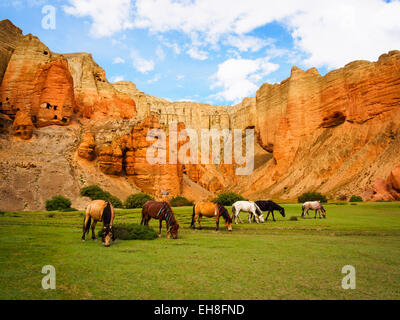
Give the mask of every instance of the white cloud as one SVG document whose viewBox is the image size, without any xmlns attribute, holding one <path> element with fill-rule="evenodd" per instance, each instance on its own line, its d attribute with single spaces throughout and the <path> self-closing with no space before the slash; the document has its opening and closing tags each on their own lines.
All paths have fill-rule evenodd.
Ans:
<svg viewBox="0 0 400 320">
<path fill-rule="evenodd" d="M 177 75 L 176 78 L 178 80 L 182 80 L 186 77 L 183 75 Z"/>
<path fill-rule="evenodd" d="M 125 80 L 124 76 L 118 75 L 111 78 L 111 83 L 120 82 L 118 81 L 123 81 Z"/>
<path fill-rule="evenodd" d="M 132 7 L 131 0 L 115 0 L 111 1 L 107 0 L 68 0 L 70 5 L 62 6 L 65 13 L 78 17 L 89 17 L 92 21 L 90 33 L 92 36 L 98 38 L 112 35 L 123 30 L 130 29 L 133 27 L 132 18 Z"/>
<path fill-rule="evenodd" d="M 218 72 L 212 77 L 213 81 L 212 89 L 222 87 L 223 90 L 214 95 L 213 94 L 213 99 L 231 101 L 235 103 L 240 102 L 243 98 L 254 95 L 259 86 L 258 82 L 262 80 L 267 75 L 279 69 L 279 65 L 269 62 L 268 58 L 263 58 L 252 60 L 239 58 L 241 59 L 231 59 L 227 60 L 218 66 Z"/>
<path fill-rule="evenodd" d="M 185 52 L 192 58 L 198 60 L 206 60 L 208 57 L 208 53 L 205 51 L 200 50 L 198 47 L 192 46 Z"/>
<path fill-rule="evenodd" d="M 158 46 L 156 50 L 156 55 L 159 60 L 162 61 L 165 59 L 165 55 L 166 56 L 164 51 L 161 46 Z"/>
<path fill-rule="evenodd" d="M 142 73 L 146 73 L 150 71 L 154 70 L 155 64 L 153 60 L 148 60 L 141 57 L 139 53 L 135 50 L 132 50 L 131 52 L 131 56 L 133 63 L 134 68 L 140 72 Z"/>
<path fill-rule="evenodd" d="M 248 39 L 242 37 L 257 28 L 273 22 L 277 22 L 284 26 L 290 33 L 295 41 L 295 50 L 299 54 L 303 53 L 305 65 L 316 66 L 339 67 L 353 60 L 358 59 L 376 60 L 379 55 L 390 50 L 400 48 L 400 0 L 394 0 L 388 3 L 383 0 L 305 0 L 301 1 L 295 0 L 268 1 L 262 0 L 233 1 L 229 0 L 192 0 L 137 0 L 134 21 L 134 26 L 138 28 L 145 28 L 155 32 L 179 31 L 186 34 L 192 39 L 194 33 L 202 45 L 218 43 L 222 37 L 226 37 L 231 45 L 244 51 L 251 50 Z M 197 56 L 200 46 L 192 43 L 191 54 Z"/>
<path fill-rule="evenodd" d="M 125 63 L 125 60 L 124 59 L 120 57 L 116 57 L 113 61 L 113 64 L 121 64 Z"/>
<path fill-rule="evenodd" d="M 161 78 L 161 74 L 156 74 L 154 77 L 154 78 L 147 80 L 148 85 L 149 84 L 152 84 L 158 82 Z"/>
<path fill-rule="evenodd" d="M 235 36 L 231 35 L 223 42 L 226 44 L 236 48 L 241 52 L 256 52 L 265 47 L 273 42 L 274 41 L 270 39 L 268 40 L 261 39 L 253 36 L 247 36 L 243 35 Z"/>
</svg>

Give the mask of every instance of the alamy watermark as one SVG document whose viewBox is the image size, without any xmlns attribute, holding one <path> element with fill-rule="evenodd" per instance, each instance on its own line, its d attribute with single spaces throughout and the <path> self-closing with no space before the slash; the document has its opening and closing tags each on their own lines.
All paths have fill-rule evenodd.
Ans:
<svg viewBox="0 0 400 320">
<path fill-rule="evenodd" d="M 54 6 L 50 5 L 45 5 L 42 9 L 42 14 L 44 15 L 41 22 L 42 28 L 46 30 L 55 30 L 56 28 L 56 9 Z"/>
<path fill-rule="evenodd" d="M 42 288 L 46 290 L 51 289 L 51 290 L 55 290 L 56 288 L 56 270 L 54 266 L 50 265 L 47 265 L 43 267 L 41 273 L 47 275 L 42 278 Z"/>
<path fill-rule="evenodd" d="M 178 132 L 178 124 L 174 122 L 169 124 L 169 137 L 167 142 L 167 133 L 160 129 L 155 129 L 149 130 L 146 138 L 148 142 L 155 142 L 147 149 L 146 159 L 149 164 L 180 164 L 184 165 L 193 164 L 201 164 L 205 165 L 212 164 L 216 165 L 225 164 L 230 165 L 237 164 L 236 175 L 250 175 L 254 169 L 254 142 L 255 136 L 254 129 L 246 129 L 244 137 L 243 130 L 239 129 L 230 130 L 226 129 L 202 129 L 198 131 L 191 129 L 184 129 Z M 245 141 L 245 148 L 242 147 Z"/>
<path fill-rule="evenodd" d="M 356 288 L 356 271 L 355 267 L 350 265 L 347 265 L 342 268 L 342 274 L 346 274 L 346 275 L 342 280 L 342 287 L 344 290 L 348 290 L 350 289 L 355 290 Z"/>
</svg>

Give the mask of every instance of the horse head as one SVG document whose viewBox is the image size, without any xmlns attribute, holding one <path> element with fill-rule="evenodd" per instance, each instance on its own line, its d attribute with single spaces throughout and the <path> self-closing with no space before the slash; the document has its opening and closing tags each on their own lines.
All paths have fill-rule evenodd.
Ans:
<svg viewBox="0 0 400 320">
<path fill-rule="evenodd" d="M 106 247 L 110 247 L 113 231 L 112 227 L 109 225 L 107 225 L 103 227 L 102 237 L 104 246 Z"/>
<path fill-rule="evenodd" d="M 168 232 L 171 235 L 173 239 L 177 239 L 178 237 L 178 232 L 179 226 L 178 222 L 175 221 L 175 224 L 170 226 Z M 171 236 L 167 235 L 168 238 Z"/>
<path fill-rule="evenodd" d="M 225 225 L 227 226 L 228 231 L 232 232 L 232 219 L 229 214 L 227 210 L 222 204 L 218 203 L 217 203 L 219 210 L 225 221 Z"/>
<path fill-rule="evenodd" d="M 285 218 L 285 209 L 283 208 L 282 207 L 279 211 L 283 218 L 284 216 Z"/>
<path fill-rule="evenodd" d="M 320 209 L 321 208 L 322 215 L 324 219 L 326 219 L 326 215 L 327 216 L 325 208 L 321 205 Z"/>
</svg>

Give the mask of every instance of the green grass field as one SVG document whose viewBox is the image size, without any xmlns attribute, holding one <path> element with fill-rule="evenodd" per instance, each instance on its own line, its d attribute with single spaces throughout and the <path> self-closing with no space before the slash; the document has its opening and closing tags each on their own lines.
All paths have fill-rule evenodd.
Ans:
<svg viewBox="0 0 400 320">
<path fill-rule="evenodd" d="M 247 214 L 242 214 L 244 225 L 235 225 L 232 233 L 227 232 L 222 219 L 220 225 L 221 231 L 215 232 L 215 219 L 202 219 L 204 230 L 190 230 L 192 208 L 173 208 L 181 227 L 178 240 L 166 239 L 164 226 L 162 238 L 151 241 L 117 241 L 109 248 L 102 247 L 101 240 L 81 242 L 83 212 L 57 213 L 52 216 L 45 212 L 17 213 L 6 213 L 0 216 L 0 299 L 224 299 L 395 299 L 400 299 L 400 203 L 364 203 L 356 205 L 326 205 L 328 216 L 327 220 L 301 219 L 297 221 L 289 221 L 290 216 L 300 216 L 300 205 L 290 204 L 285 206 L 287 213 L 286 219 L 276 213 L 277 223 L 247 224 Z M 357 273 L 357 290 L 345 290 L 340 286 L 344 275 L 341 271 L 344 265 L 354 265 Z M 43 275 L 41 271 L 44 265 L 53 265 L 56 269 L 57 290 L 42 290 L 41 283 Z M 117 210 L 116 222 L 140 223 L 140 210 Z M 159 224 L 152 219 L 151 225 L 157 230 Z"/>
</svg>

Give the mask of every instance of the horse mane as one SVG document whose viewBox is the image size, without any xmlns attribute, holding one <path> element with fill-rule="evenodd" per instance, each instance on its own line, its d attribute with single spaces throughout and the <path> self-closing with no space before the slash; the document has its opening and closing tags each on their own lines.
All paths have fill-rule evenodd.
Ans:
<svg viewBox="0 0 400 320">
<path fill-rule="evenodd" d="M 106 201 L 107 204 L 103 211 L 103 217 L 102 215 L 104 225 L 108 226 L 111 222 L 111 207 L 110 202 Z"/>
<path fill-rule="evenodd" d="M 222 211 L 222 215 L 226 223 L 232 223 L 232 220 L 227 210 L 221 203 L 217 202 L 217 204 L 219 211 Z"/>
<path fill-rule="evenodd" d="M 171 207 L 169 203 L 164 201 L 163 207 L 164 205 L 165 207 L 164 211 L 165 209 L 164 217 L 169 217 L 167 222 L 168 222 L 170 226 L 172 226 L 176 224 L 177 222 L 174 215 Z"/>
</svg>

